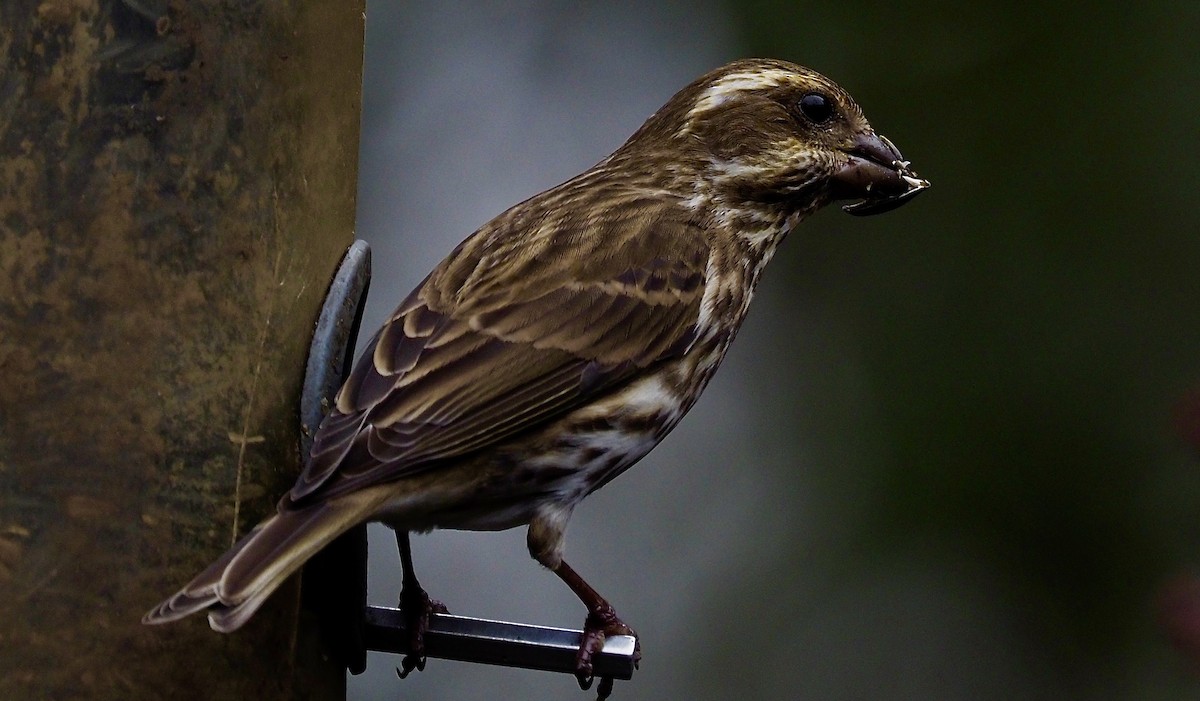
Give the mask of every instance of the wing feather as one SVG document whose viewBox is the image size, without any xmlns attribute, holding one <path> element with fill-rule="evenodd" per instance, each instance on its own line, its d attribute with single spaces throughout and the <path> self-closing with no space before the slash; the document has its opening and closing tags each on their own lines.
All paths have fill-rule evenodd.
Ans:
<svg viewBox="0 0 1200 701">
<path fill-rule="evenodd" d="M 688 221 L 686 211 L 669 202 L 641 197 L 592 222 L 587 232 L 556 230 L 548 219 L 509 211 L 465 241 L 402 303 L 359 360 L 316 437 L 310 462 L 288 497 L 293 504 L 341 494 L 404 477 L 492 445 L 554 419 L 619 386 L 649 366 L 680 355 L 693 340 L 710 247 L 700 229 Z M 514 224 L 552 226 L 530 234 L 512 230 Z"/>
</svg>

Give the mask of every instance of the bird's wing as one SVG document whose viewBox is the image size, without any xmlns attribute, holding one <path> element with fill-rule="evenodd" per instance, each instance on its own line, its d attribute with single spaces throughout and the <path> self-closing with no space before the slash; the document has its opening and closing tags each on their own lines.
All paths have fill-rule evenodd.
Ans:
<svg viewBox="0 0 1200 701">
<path fill-rule="evenodd" d="M 551 232 L 526 243 L 510 227 L 522 225 L 519 216 L 498 221 L 461 244 L 404 302 L 375 337 L 340 392 L 336 406 L 318 430 L 309 464 L 289 495 L 292 502 L 342 494 L 432 468 L 447 459 L 468 454 L 563 415 L 619 385 L 644 368 L 682 354 L 694 339 L 710 249 L 703 233 L 682 213 L 644 199 L 639 207 L 626 207 L 578 228 L 555 222 Z"/>
</svg>

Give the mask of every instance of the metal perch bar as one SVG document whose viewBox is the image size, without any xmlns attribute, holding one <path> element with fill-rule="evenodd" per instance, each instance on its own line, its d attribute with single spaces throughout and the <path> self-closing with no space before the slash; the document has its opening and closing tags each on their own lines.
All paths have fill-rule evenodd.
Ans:
<svg viewBox="0 0 1200 701">
<path fill-rule="evenodd" d="M 521 624 L 435 613 L 430 618 L 429 629 L 425 635 L 425 649 L 427 657 L 575 674 L 575 655 L 581 642 L 582 631 L 577 630 Z M 365 641 L 367 649 L 402 654 L 408 653 L 408 636 L 400 609 L 372 606 L 366 609 Z M 593 656 L 593 671 L 596 678 L 632 679 L 636 638 L 632 636 L 611 636 L 606 640 L 602 650 Z"/>
</svg>

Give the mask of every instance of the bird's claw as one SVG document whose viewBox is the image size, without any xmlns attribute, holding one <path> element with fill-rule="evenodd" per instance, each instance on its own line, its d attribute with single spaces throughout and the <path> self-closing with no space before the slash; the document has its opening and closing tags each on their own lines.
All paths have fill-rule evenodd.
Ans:
<svg viewBox="0 0 1200 701">
<path fill-rule="evenodd" d="M 400 594 L 400 607 L 404 615 L 409 637 L 409 650 L 402 660 L 401 665 L 396 671 L 399 678 L 404 679 L 413 671 L 424 671 L 427 661 L 424 643 L 425 634 L 428 630 L 430 617 L 434 613 L 449 614 L 447 607 L 439 601 L 431 599 L 421 587 L 405 587 Z"/>
<path fill-rule="evenodd" d="M 426 664 L 426 657 L 422 655 L 418 656 L 411 653 L 402 658 L 401 667 L 396 667 L 397 678 L 404 679 L 413 671 L 424 671 Z"/>
<path fill-rule="evenodd" d="M 602 677 L 597 688 L 597 701 L 605 701 L 611 694 L 613 687 L 614 681 L 613 677 Z M 595 679 L 594 675 L 589 674 L 585 676 L 577 673 L 576 677 L 581 689 L 585 691 L 591 688 Z"/>
<path fill-rule="evenodd" d="M 610 605 L 606 607 L 590 612 L 586 620 L 576 660 L 575 676 L 582 690 L 590 689 L 595 679 L 593 672 L 592 657 L 602 649 L 608 636 L 619 635 L 627 635 L 635 637 L 634 666 L 639 665 L 641 656 L 640 643 L 634 630 L 619 619 Z M 613 686 L 613 678 L 603 676 L 597 689 L 597 701 L 602 701 L 610 696 Z"/>
</svg>

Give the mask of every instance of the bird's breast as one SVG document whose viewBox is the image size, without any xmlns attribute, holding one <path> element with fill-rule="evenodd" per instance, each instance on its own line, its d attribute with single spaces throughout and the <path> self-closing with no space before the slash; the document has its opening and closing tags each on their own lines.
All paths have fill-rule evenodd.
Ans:
<svg viewBox="0 0 1200 701">
<path fill-rule="evenodd" d="M 475 459 L 481 461 L 480 479 L 444 500 L 444 505 L 436 508 L 416 528 L 438 527 L 471 530 L 499 530 L 527 523 L 543 506 L 571 507 L 639 461 L 673 429 L 692 406 L 715 371 L 728 345 L 728 339 L 708 338 L 693 346 L 682 358 L 654 366 L 620 388 L 576 410 L 532 434 L 523 435 Z"/>
<path fill-rule="evenodd" d="M 568 500 L 578 500 L 606 484 L 646 455 L 676 426 L 698 398 L 719 364 L 729 343 L 725 339 L 711 338 L 695 346 L 682 358 L 648 369 L 645 374 L 604 398 L 574 412 L 561 423 L 553 449 L 531 459 L 528 463 L 549 470 L 558 470 L 562 476 L 557 491 Z"/>
</svg>

